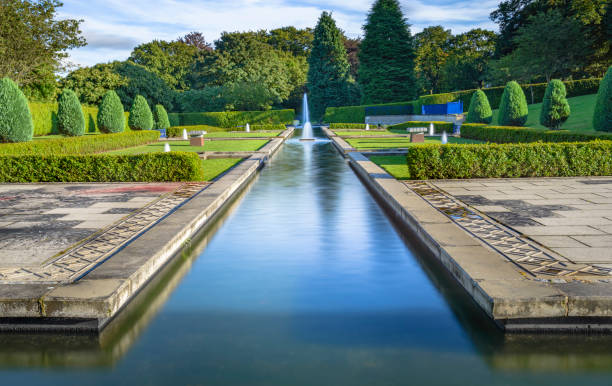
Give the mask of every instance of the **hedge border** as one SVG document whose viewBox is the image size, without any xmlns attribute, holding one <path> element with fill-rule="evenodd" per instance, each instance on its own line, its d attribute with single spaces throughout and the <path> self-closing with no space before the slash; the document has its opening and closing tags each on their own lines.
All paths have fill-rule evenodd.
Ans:
<svg viewBox="0 0 612 386">
<path fill-rule="evenodd" d="M 286 109 L 284 110 L 254 111 L 211 112 L 187 113 L 172 113 L 168 114 L 171 126 L 182 126 L 207 125 L 225 128 L 230 128 L 248 124 L 292 124 L 296 112 L 292 109 Z"/>
<path fill-rule="evenodd" d="M 585 134 L 562 130 L 542 130 L 519 127 L 507 126 L 494 126 L 483 124 L 470 124 L 461 125 L 461 137 L 471 139 L 497 143 L 521 143 L 544 142 L 548 143 L 571 142 L 588 142 L 596 140 L 612 140 L 612 134 Z"/>
</svg>

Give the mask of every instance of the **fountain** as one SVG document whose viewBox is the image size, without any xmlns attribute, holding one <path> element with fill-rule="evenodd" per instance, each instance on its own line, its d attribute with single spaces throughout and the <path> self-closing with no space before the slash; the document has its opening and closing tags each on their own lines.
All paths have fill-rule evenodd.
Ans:
<svg viewBox="0 0 612 386">
<path fill-rule="evenodd" d="M 250 127 L 249 123 L 246 123 L 245 130 L 246 132 L 250 132 Z"/>
<path fill-rule="evenodd" d="M 164 148 L 164 152 L 169 152 L 171 151 L 170 146 L 168 143 L 165 143 Z"/>
<path fill-rule="evenodd" d="M 441 143 L 443 144 L 447 144 L 448 142 L 448 137 L 446 131 L 444 131 L 441 138 Z"/>
<path fill-rule="evenodd" d="M 184 140 L 188 140 L 188 136 L 187 131 L 186 129 L 183 129 L 182 138 Z"/>
<path fill-rule="evenodd" d="M 314 141 L 313 132 L 312 126 L 310 122 L 308 102 L 306 93 L 304 93 L 303 100 L 303 113 L 302 122 L 304 122 L 302 136 L 300 140 L 303 141 Z"/>
<path fill-rule="evenodd" d="M 435 124 L 431 123 L 429 125 L 429 136 L 433 136 L 435 134 L 435 130 L 434 125 Z"/>
<path fill-rule="evenodd" d="M 367 131 L 371 130 L 370 129 L 370 125 L 368 124 L 366 124 L 365 129 Z"/>
</svg>

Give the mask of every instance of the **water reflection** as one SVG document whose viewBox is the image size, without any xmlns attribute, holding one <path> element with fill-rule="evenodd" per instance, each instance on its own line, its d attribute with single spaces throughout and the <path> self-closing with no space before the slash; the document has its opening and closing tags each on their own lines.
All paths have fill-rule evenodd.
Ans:
<svg viewBox="0 0 612 386">
<path fill-rule="evenodd" d="M 598 336 L 503 335 L 443 269 L 402 232 L 387 217 L 328 142 L 303 145 L 294 141 L 288 143 L 250 188 L 250 192 L 209 231 L 193 253 L 175 261 L 100 337 L 0 336 L 0 381 L 13 381 L 104 384 L 111 383 L 185 383 L 218 385 L 249 384 L 275 385 L 316 384 L 468 384 L 505 385 L 597 383 L 607 384 L 612 366 L 611 338 Z M 52 368 L 54 372 L 40 372 L 40 368 Z"/>
</svg>

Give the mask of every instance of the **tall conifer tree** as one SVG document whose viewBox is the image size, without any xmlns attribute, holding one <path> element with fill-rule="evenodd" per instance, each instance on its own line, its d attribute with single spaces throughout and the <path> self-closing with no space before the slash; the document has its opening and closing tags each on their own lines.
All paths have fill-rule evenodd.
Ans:
<svg viewBox="0 0 612 386">
<path fill-rule="evenodd" d="M 364 27 L 365 34 L 359 54 L 360 64 L 358 80 L 362 90 L 362 102 L 368 104 L 411 100 L 416 97 L 415 54 L 413 37 L 410 32 L 409 25 L 404 17 L 398 0 L 376 0 L 368 16 Z"/>
<path fill-rule="evenodd" d="M 324 115 L 326 107 L 332 107 L 345 105 L 349 103 L 353 81 L 350 75 L 350 67 L 343 41 L 343 37 L 330 13 L 323 12 L 314 31 L 314 38 L 312 50 L 308 60 L 309 66 L 307 87 L 310 95 L 310 108 L 313 119 L 318 120 Z"/>
</svg>

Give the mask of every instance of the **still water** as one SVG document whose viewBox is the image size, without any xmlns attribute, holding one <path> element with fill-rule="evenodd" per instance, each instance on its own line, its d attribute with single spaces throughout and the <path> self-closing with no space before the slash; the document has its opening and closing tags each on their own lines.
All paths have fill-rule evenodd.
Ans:
<svg viewBox="0 0 612 386">
<path fill-rule="evenodd" d="M 612 384 L 612 339 L 600 336 L 503 336 L 434 262 L 404 238 L 329 142 L 303 143 L 291 139 L 248 189 L 186 254 L 169 266 L 99 337 L 64 337 L 48 335 L 0 336 L 0 384 L 172 384 L 243 385 L 451 385 Z"/>
</svg>

